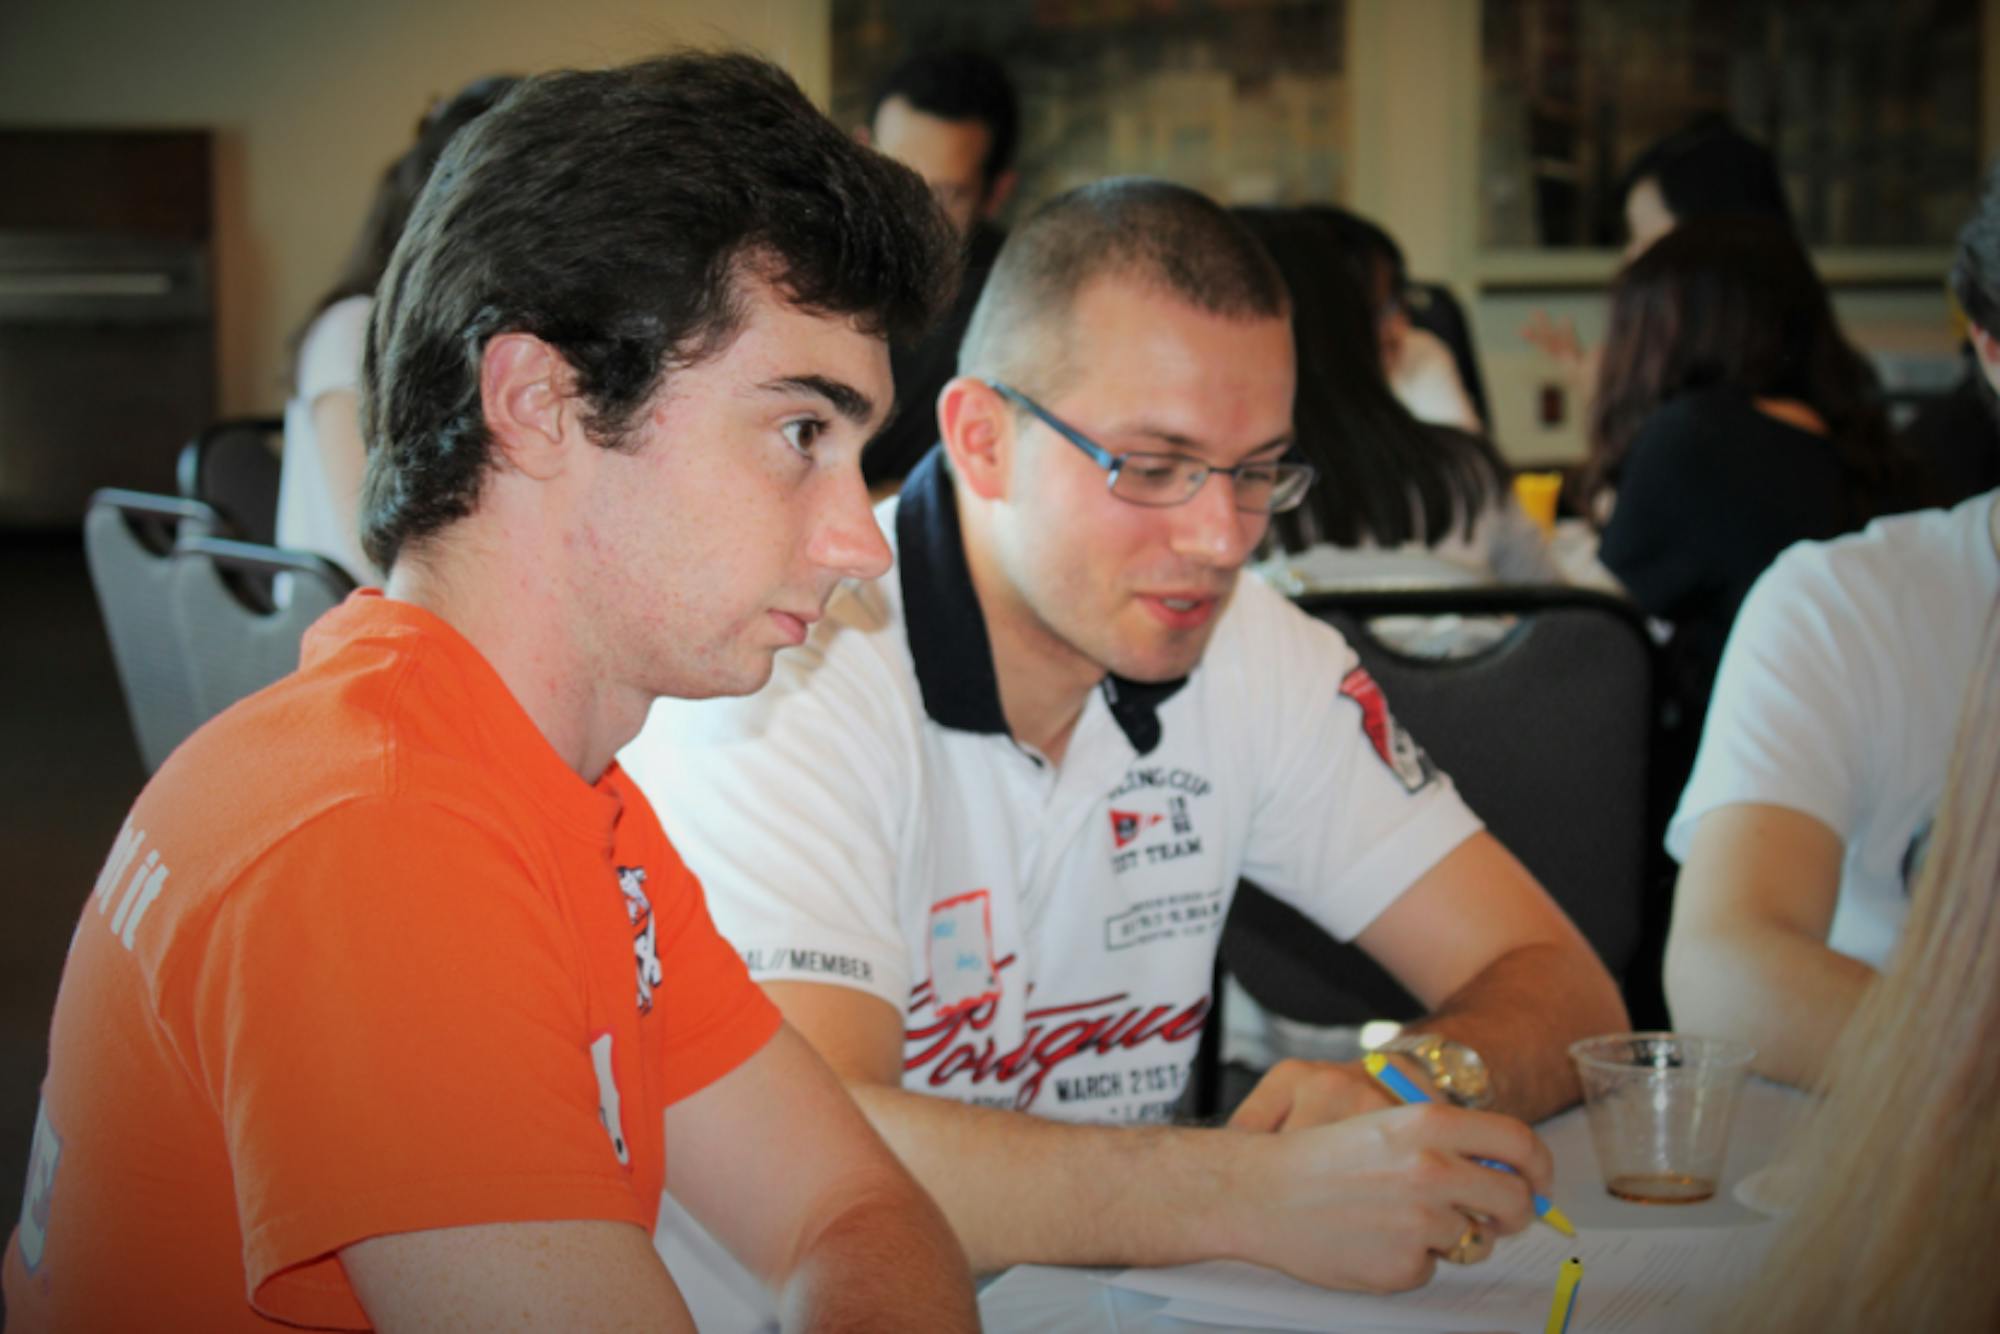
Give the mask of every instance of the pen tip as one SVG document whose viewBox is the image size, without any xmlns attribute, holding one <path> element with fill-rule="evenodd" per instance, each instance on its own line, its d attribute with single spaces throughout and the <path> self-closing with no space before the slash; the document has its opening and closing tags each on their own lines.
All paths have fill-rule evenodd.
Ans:
<svg viewBox="0 0 2000 1334">
<path fill-rule="evenodd" d="M 1567 1237 L 1575 1238 L 1577 1234 L 1576 1229 L 1558 1207 L 1551 1205 L 1543 1215 L 1544 1220 Z"/>
</svg>

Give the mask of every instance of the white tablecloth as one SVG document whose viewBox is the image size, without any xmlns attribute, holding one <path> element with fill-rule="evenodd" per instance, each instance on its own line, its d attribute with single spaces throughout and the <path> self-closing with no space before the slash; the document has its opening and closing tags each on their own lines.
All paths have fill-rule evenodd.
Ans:
<svg viewBox="0 0 2000 1334">
<path fill-rule="evenodd" d="M 1538 1127 L 1556 1160 L 1557 1175 L 1553 1198 L 1579 1228 L 1656 1228 L 1729 1226 L 1763 1219 L 1734 1199 L 1735 1184 L 1770 1162 L 1788 1138 L 1810 1100 L 1785 1087 L 1752 1078 L 1737 1107 L 1723 1181 L 1714 1198 L 1696 1205 L 1640 1205 L 1616 1199 L 1603 1190 L 1584 1112 L 1579 1106 Z M 981 1315 L 988 1334 L 1169 1334 L 1219 1334 L 1217 1325 L 1193 1324 L 1159 1315 L 1164 1300 L 1116 1289 L 1103 1280 L 1117 1271 L 1021 1265 L 987 1286 L 980 1296 Z"/>
</svg>

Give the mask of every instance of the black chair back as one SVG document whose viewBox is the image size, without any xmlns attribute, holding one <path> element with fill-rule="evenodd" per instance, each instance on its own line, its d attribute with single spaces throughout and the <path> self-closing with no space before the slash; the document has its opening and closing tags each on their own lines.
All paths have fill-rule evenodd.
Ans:
<svg viewBox="0 0 2000 1334">
<path fill-rule="evenodd" d="M 281 464 L 280 454 L 271 445 L 282 436 L 283 420 L 275 417 L 247 417 L 221 420 L 211 425 L 183 447 L 177 465 L 177 486 L 183 497 L 207 503 L 227 519 L 237 537 L 264 544 L 275 543 Z"/>
<path fill-rule="evenodd" d="M 204 721 L 298 667 L 300 642 L 307 627 L 352 592 L 355 583 L 333 563 L 312 554 L 226 539 L 199 537 L 181 542 L 174 551 L 170 593 L 172 613 Z"/>
<path fill-rule="evenodd" d="M 1621 986 L 1626 985 L 1655 906 L 1648 815 L 1648 762 L 1655 728 L 1654 649 L 1640 614 L 1625 600 L 1581 588 L 1496 588 L 1317 594 L 1300 605 L 1344 634 L 1380 687 L 1396 717 L 1447 775 L 1493 834 L 1531 870 L 1589 939 Z M 1334 941 L 1294 910 L 1246 883 L 1224 928 L 1221 962 L 1259 1004 L 1281 1016 L 1324 1026 L 1416 1017 L 1423 1007 L 1360 950 Z M 1377 616 L 1446 615 L 1515 617 L 1503 640 L 1472 657 L 1451 659 L 1412 659 L 1384 645 L 1367 628 Z"/>
<path fill-rule="evenodd" d="M 102 489 L 91 497 L 83 525 L 86 558 L 142 761 L 149 774 L 207 716 L 198 704 L 192 675 L 182 651 L 170 596 L 173 577 L 172 549 L 179 539 L 211 535 L 225 526 L 214 509 L 197 501 L 120 489 Z"/>
</svg>

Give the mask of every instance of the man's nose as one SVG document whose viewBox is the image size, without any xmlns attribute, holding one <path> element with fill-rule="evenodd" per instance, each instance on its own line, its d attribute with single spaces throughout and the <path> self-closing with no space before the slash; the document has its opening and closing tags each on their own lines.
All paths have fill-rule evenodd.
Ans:
<svg viewBox="0 0 2000 1334">
<path fill-rule="evenodd" d="M 1263 532 L 1266 517 L 1237 509 L 1234 476 L 1222 473 L 1210 473 L 1190 501 L 1173 509 L 1174 523 L 1173 549 L 1176 554 L 1217 569 L 1234 569 L 1243 565 Z"/>
<path fill-rule="evenodd" d="M 850 474 L 831 480 L 824 509 L 819 514 L 807 553 L 815 563 L 847 578 L 874 579 L 889 571 L 893 555 L 876 521 L 865 484 L 857 467 Z"/>
</svg>

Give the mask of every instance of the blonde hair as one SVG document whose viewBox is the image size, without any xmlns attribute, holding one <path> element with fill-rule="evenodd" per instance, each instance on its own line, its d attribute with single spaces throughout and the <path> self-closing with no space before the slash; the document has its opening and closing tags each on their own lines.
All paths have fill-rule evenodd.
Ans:
<svg viewBox="0 0 2000 1334">
<path fill-rule="evenodd" d="M 1787 1161 L 1805 1185 L 1758 1282 L 1724 1324 L 1725 1330 L 1826 1334 L 1894 1329 L 1991 1333 L 2000 1329 L 2000 1265 L 1993 1257 L 2000 1214 L 2000 603 L 1988 614 L 1983 643 L 1964 700 L 1948 778 L 1903 936 L 1886 973 L 1872 986 L 1832 1053 L 1824 1083 L 1826 1094 Z"/>
</svg>

